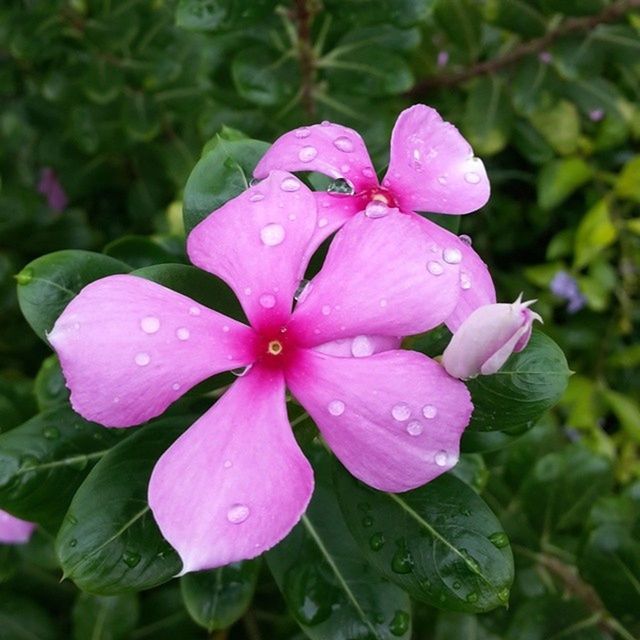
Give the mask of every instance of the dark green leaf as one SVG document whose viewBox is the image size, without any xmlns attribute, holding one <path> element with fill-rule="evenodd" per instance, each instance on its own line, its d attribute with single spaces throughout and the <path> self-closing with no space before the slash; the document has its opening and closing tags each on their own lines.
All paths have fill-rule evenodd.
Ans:
<svg viewBox="0 0 640 640">
<path fill-rule="evenodd" d="M 30 600 L 7 591 L 0 591 L 0 632 L 2 640 L 54 640 L 58 637 L 52 621 L 49 616 L 41 607 Z"/>
<path fill-rule="evenodd" d="M 273 2 L 269 0 L 253 0 L 250 4 L 240 0 L 179 0 L 176 16 L 177 25 L 185 29 L 208 31 L 219 31 L 235 29 L 250 25 L 263 19 L 273 11 Z"/>
<path fill-rule="evenodd" d="M 482 23 L 482 18 L 478 5 L 470 0 L 438 0 L 434 3 L 433 10 L 434 18 L 453 44 L 461 50 L 467 62 L 472 62 L 477 56 L 479 51 Z"/>
<path fill-rule="evenodd" d="M 184 255 L 176 255 L 163 246 L 153 238 L 142 236 L 124 236 L 108 244 L 104 249 L 104 253 L 136 269 L 160 263 L 178 263 L 186 261 Z"/>
<path fill-rule="evenodd" d="M 136 625 L 138 617 L 138 602 L 136 594 L 129 594 L 114 596 L 97 596 L 82 592 L 78 597 L 73 608 L 73 634 L 74 640 L 124 640 L 129 637 Z"/>
<path fill-rule="evenodd" d="M 522 35 L 528 38 L 533 38 L 538 37 L 544 34 L 546 30 L 546 24 L 543 17 L 531 4 L 529 0 L 487 0 L 484 6 L 484 16 L 490 23 Z"/>
<path fill-rule="evenodd" d="M 51 408 L 66 402 L 69 397 L 69 391 L 66 387 L 59 361 L 56 355 L 52 355 L 44 360 L 34 382 L 34 390 L 39 410 L 44 411 Z"/>
<path fill-rule="evenodd" d="M 500 523 L 480 497 L 463 482 L 452 475 L 444 475 L 420 488 L 400 494 L 378 492 L 365 486 L 336 465 L 334 481 L 345 520 L 367 560 L 389 579 L 404 589 L 414 598 L 448 610 L 472 612 L 486 611 L 507 604 L 513 577 L 513 561 L 508 539 Z"/>
</svg>

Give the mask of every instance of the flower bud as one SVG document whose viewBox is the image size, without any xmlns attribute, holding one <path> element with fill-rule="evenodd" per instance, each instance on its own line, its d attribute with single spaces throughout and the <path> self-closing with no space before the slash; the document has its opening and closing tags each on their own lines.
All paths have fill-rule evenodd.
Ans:
<svg viewBox="0 0 640 640">
<path fill-rule="evenodd" d="M 541 316 L 527 308 L 537 300 L 522 302 L 521 294 L 513 304 L 502 303 L 485 305 L 477 309 L 468 316 L 453 336 L 442 357 L 442 365 L 451 376 L 462 379 L 472 378 L 479 374 L 488 375 L 496 373 L 512 353 L 521 351 L 528 344 L 534 319 L 542 322 Z"/>
</svg>

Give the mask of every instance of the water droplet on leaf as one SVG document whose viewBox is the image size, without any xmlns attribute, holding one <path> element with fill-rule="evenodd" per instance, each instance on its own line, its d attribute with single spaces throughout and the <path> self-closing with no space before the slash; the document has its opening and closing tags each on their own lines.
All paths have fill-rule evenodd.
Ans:
<svg viewBox="0 0 640 640">
<path fill-rule="evenodd" d="M 495 532 L 489 536 L 489 539 L 492 544 L 498 548 L 505 548 L 509 543 L 508 535 L 504 532 Z"/>
<path fill-rule="evenodd" d="M 410 616 L 408 612 L 397 610 L 389 626 L 389 630 L 393 635 L 397 636 L 401 636 L 405 634 L 408 630 L 410 625 Z"/>
<path fill-rule="evenodd" d="M 123 561 L 131 568 L 133 568 L 138 565 L 141 559 L 141 555 L 135 552 L 125 551 L 122 557 Z"/>
<path fill-rule="evenodd" d="M 371 536 L 369 540 L 369 544 L 370 548 L 374 551 L 378 551 L 382 549 L 385 543 L 385 539 L 383 534 L 381 532 L 377 532 Z"/>
</svg>

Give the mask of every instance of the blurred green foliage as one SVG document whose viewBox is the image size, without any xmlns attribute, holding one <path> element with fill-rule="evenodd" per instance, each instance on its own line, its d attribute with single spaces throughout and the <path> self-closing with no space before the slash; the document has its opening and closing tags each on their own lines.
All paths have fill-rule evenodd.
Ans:
<svg viewBox="0 0 640 640">
<path fill-rule="evenodd" d="M 16 444 L 0 461 L 1 505 L 45 525 L 25 548 L 0 548 L 0 638 L 206 638 L 208 628 L 216 639 L 302 638 L 296 619 L 312 638 L 410 637 L 420 640 L 476 637 L 488 640 L 631 639 L 639 636 L 640 532 L 640 345 L 639 336 L 640 204 L 640 1 L 622 0 L 272 0 L 6 0 L 0 7 L 0 432 Z M 58 364 L 44 342 L 48 316 L 34 324 L 38 309 L 54 316 L 72 293 L 97 276 L 147 267 L 152 277 L 188 284 L 181 210 L 185 186 L 205 144 L 217 134 L 243 147 L 238 130 L 265 142 L 298 125 L 329 119 L 356 128 L 363 135 L 379 170 L 387 163 L 389 133 L 399 112 L 414 102 L 428 103 L 461 129 L 487 165 L 494 195 L 482 212 L 462 218 L 460 227 L 491 267 L 502 301 L 535 297 L 548 334 L 563 348 L 574 374 L 559 405 L 528 432 L 472 433 L 473 441 L 455 473 L 494 510 L 514 553 L 515 579 L 507 608 L 477 615 L 475 606 L 449 611 L 416 582 L 412 627 L 403 594 L 384 582 L 400 608 L 382 622 L 355 624 L 352 636 L 323 619 L 318 627 L 310 623 L 339 604 L 341 616 L 354 615 L 329 569 L 340 564 L 306 565 L 283 595 L 295 617 L 290 616 L 272 578 L 257 565 L 241 566 L 135 593 L 175 574 L 174 558 L 158 539 L 153 549 L 167 563 L 150 570 L 125 546 L 136 531 L 97 532 L 118 549 L 125 565 L 100 564 L 107 555 L 92 556 L 102 575 L 73 562 L 74 521 L 65 520 L 55 558 L 52 536 L 76 488 L 97 461 L 85 488 L 100 485 L 101 474 L 120 454 L 99 438 L 80 446 L 96 426 L 75 432 Z M 212 172 L 225 153 L 213 139 L 193 180 L 216 192 L 245 186 L 235 173 Z M 42 456 L 41 423 L 64 437 L 45 453 L 58 467 L 29 467 L 24 483 L 6 488 L 4 479 L 26 462 L 23 455 Z M 339 510 L 324 489 L 313 504 L 306 529 L 297 530 L 287 544 L 312 544 L 311 528 Z M 59 584 L 60 562 L 88 590 L 113 594 L 106 585 L 128 565 L 131 592 L 112 596 L 81 593 L 69 582 Z M 27 264 L 45 253 L 71 249 L 91 252 L 85 266 L 58 253 L 25 270 Z M 40 183 L 50 169 L 69 199 L 62 207 Z M 281 548 L 268 560 L 276 577 L 289 560 Z M 352 545 L 319 531 L 338 556 Z M 46 480 L 59 491 L 53 504 L 38 496 Z M 139 500 L 135 483 L 116 487 L 129 502 Z M 68 291 L 52 295 L 52 263 Z M 22 305 L 38 337 L 20 314 L 14 275 L 23 289 Z M 94 509 L 81 490 L 73 500 L 79 509 Z M 205 206 L 192 188 L 186 195 L 194 209 Z M 378 596 L 372 579 L 365 612 Z M 251 145 L 243 156 L 249 168 L 257 147 Z M 144 487 L 146 467 L 140 466 L 135 482 Z M 361 536 L 352 514 L 348 521 L 355 538 Z M 445 601 L 458 600 L 454 581 Z M 175 268 L 153 268 L 156 263 L 176 263 Z M 156 440 L 149 431 L 134 438 Z"/>
</svg>

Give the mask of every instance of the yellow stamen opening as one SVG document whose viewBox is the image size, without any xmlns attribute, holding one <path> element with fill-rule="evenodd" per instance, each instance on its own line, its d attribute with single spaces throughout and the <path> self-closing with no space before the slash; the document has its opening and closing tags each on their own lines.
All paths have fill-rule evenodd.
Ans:
<svg viewBox="0 0 640 640">
<path fill-rule="evenodd" d="M 268 343 L 267 351 L 271 355 L 278 355 L 282 352 L 283 348 L 282 343 L 277 340 L 273 340 Z"/>
<path fill-rule="evenodd" d="M 374 201 L 378 201 L 388 205 L 390 203 L 389 199 L 383 194 L 381 193 L 377 193 L 372 196 L 372 200 Z"/>
</svg>

